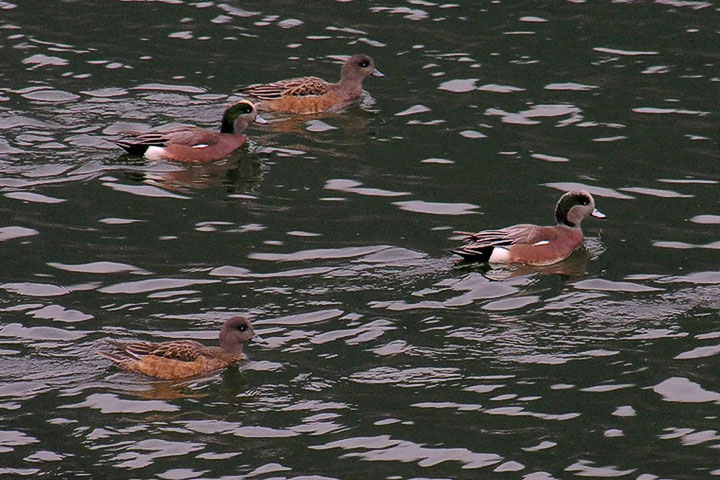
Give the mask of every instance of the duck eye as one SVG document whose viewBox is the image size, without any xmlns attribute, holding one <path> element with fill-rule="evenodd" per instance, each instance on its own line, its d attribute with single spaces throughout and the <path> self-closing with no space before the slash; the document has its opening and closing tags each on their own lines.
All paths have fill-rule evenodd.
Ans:
<svg viewBox="0 0 720 480">
<path fill-rule="evenodd" d="M 239 331 L 243 332 L 247 330 L 247 326 L 245 325 L 240 325 L 238 328 Z"/>
<path fill-rule="evenodd" d="M 365 68 L 369 66 L 369 62 L 367 60 L 363 60 L 359 65 L 363 68 Z"/>
</svg>

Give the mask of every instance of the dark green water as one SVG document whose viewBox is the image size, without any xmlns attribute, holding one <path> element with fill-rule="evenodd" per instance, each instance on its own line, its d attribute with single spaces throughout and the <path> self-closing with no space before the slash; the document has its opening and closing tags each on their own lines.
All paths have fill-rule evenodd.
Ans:
<svg viewBox="0 0 720 480">
<path fill-rule="evenodd" d="M 718 106 L 720 97 L 719 8 L 711 2 L 372 2 L 143 2 L 0 0 L 0 469 L 2 478 L 323 479 L 575 478 L 692 479 L 720 476 L 720 261 Z M 214 128 L 236 85 L 310 74 L 336 79 L 339 55 L 370 53 L 386 78 L 366 80 L 367 98 L 340 113 L 296 118 L 274 116 L 270 125 L 250 128 L 251 146 L 226 161 L 195 167 L 128 159 L 109 140 L 125 129 L 188 123 Z M 459 263 L 448 251 L 457 244 L 451 230 L 477 230 L 524 222 L 549 223 L 560 192 L 577 186 L 590 190 L 607 219 L 585 221 L 586 248 L 558 267 L 542 269 L 491 269 Z M 265 341 L 248 345 L 249 363 L 205 378 L 170 384 L 121 372 L 93 354 L 107 337 L 158 340 L 186 337 L 212 342 L 223 319 L 239 313 L 250 315 Z"/>
</svg>

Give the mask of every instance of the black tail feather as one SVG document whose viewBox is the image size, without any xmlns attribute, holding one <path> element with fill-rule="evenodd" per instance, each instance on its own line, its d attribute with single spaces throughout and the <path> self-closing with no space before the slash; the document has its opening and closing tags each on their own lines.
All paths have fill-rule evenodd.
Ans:
<svg viewBox="0 0 720 480">
<path fill-rule="evenodd" d="M 488 262 L 491 255 L 495 247 L 490 246 L 481 248 L 473 248 L 470 246 L 464 246 L 452 250 L 452 254 L 453 253 L 462 257 L 465 261 Z"/>
<path fill-rule="evenodd" d="M 113 143 L 115 143 L 126 151 L 130 155 L 139 156 L 143 156 L 149 147 L 150 146 L 146 144 L 133 142 L 129 140 L 117 140 Z"/>
</svg>

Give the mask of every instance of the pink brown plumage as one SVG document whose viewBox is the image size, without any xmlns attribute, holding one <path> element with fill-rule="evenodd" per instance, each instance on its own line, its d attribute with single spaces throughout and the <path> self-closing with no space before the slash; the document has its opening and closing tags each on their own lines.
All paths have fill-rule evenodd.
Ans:
<svg viewBox="0 0 720 480">
<path fill-rule="evenodd" d="M 587 191 L 574 191 L 563 194 L 555 207 L 556 226 L 541 226 L 529 224 L 520 224 L 496 230 L 486 230 L 475 233 L 467 232 L 455 232 L 465 236 L 465 244 L 452 251 L 467 260 L 495 263 L 522 263 L 532 265 L 549 265 L 564 260 L 583 243 L 583 234 L 580 227 L 582 220 L 590 216 L 605 218 L 604 214 L 596 210 L 593 197 Z"/>
<path fill-rule="evenodd" d="M 125 137 L 114 142 L 126 150 L 128 154 L 142 156 L 155 160 L 161 159 L 186 163 L 199 163 L 219 160 L 226 157 L 242 146 L 247 139 L 243 133 L 252 122 L 266 123 L 263 119 L 257 115 L 257 110 L 251 101 L 243 100 L 225 109 L 219 133 L 197 127 L 185 126 L 162 130 L 146 132 L 124 132 Z"/>
</svg>

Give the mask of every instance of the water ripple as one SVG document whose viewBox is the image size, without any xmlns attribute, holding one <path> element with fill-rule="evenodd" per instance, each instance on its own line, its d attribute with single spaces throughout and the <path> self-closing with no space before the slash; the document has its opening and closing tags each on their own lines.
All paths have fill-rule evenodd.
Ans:
<svg viewBox="0 0 720 480">
<path fill-rule="evenodd" d="M 14 239 L 19 238 L 29 237 L 39 235 L 39 231 L 29 228 L 18 226 L 9 226 L 5 227 L 0 227 L 0 242 Z"/>
<path fill-rule="evenodd" d="M 457 369 L 451 368 L 446 368 L 422 367 L 403 369 L 398 369 L 391 367 L 376 367 L 365 371 L 356 373 L 350 376 L 350 380 L 358 383 L 371 384 L 392 384 L 400 387 L 411 388 L 426 386 L 435 386 L 444 383 L 460 379 L 461 376 Z"/>
<path fill-rule="evenodd" d="M 61 409 L 68 409 L 89 408 L 99 410 L 102 414 L 119 413 L 125 413 L 132 414 L 152 412 L 169 412 L 178 411 L 179 407 L 163 401 L 155 400 L 128 400 L 119 398 L 117 395 L 106 393 L 100 394 L 90 394 L 84 401 L 79 403 L 60 406 Z M 145 442 L 153 443 L 152 439 Z"/>
<path fill-rule="evenodd" d="M 302 261 L 324 259 L 341 259 L 359 257 L 381 251 L 391 247 L 385 245 L 378 246 L 354 247 L 349 247 L 333 249 L 316 249 L 296 252 L 288 254 L 254 253 L 248 255 L 248 258 L 259 260 L 272 261 Z"/>
<path fill-rule="evenodd" d="M 467 203 L 437 202 L 430 202 L 419 200 L 411 200 L 413 201 L 393 202 L 393 205 L 398 206 L 401 210 L 432 215 L 448 215 L 453 216 L 473 214 L 478 213 L 474 211 L 480 207 L 476 205 Z"/>
<path fill-rule="evenodd" d="M 218 280 L 206 279 L 190 279 L 168 278 L 158 278 L 136 281 L 119 283 L 98 289 L 100 293 L 113 294 L 134 294 L 154 292 L 160 290 L 167 290 L 188 287 L 186 286 L 213 284 L 218 282 Z"/>
<path fill-rule="evenodd" d="M 653 391 L 662 396 L 663 400 L 671 402 L 688 403 L 696 403 L 713 402 L 720 405 L 720 393 L 704 389 L 700 384 L 691 381 L 684 377 L 671 377 L 663 381 L 653 387 Z"/>
<path fill-rule="evenodd" d="M 41 326 L 33 327 L 26 327 L 18 323 L 9 323 L 0 327 L 0 337 L 9 337 L 27 340 L 62 341 L 72 341 L 80 339 L 91 333 L 87 331 L 71 330 L 67 330 L 54 327 Z"/>
<path fill-rule="evenodd" d="M 368 461 L 380 461 L 417 462 L 420 467 L 431 467 L 449 461 L 461 462 L 464 469 L 476 469 L 494 465 L 502 461 L 502 457 L 496 454 L 488 453 L 476 453 L 464 448 L 428 448 L 409 441 L 392 439 L 389 435 L 379 435 L 374 437 L 358 437 L 335 441 L 308 447 L 315 450 L 339 449 L 344 450 L 357 450 L 361 449 L 366 451 L 346 453 L 346 457 L 358 457 Z"/>
</svg>

